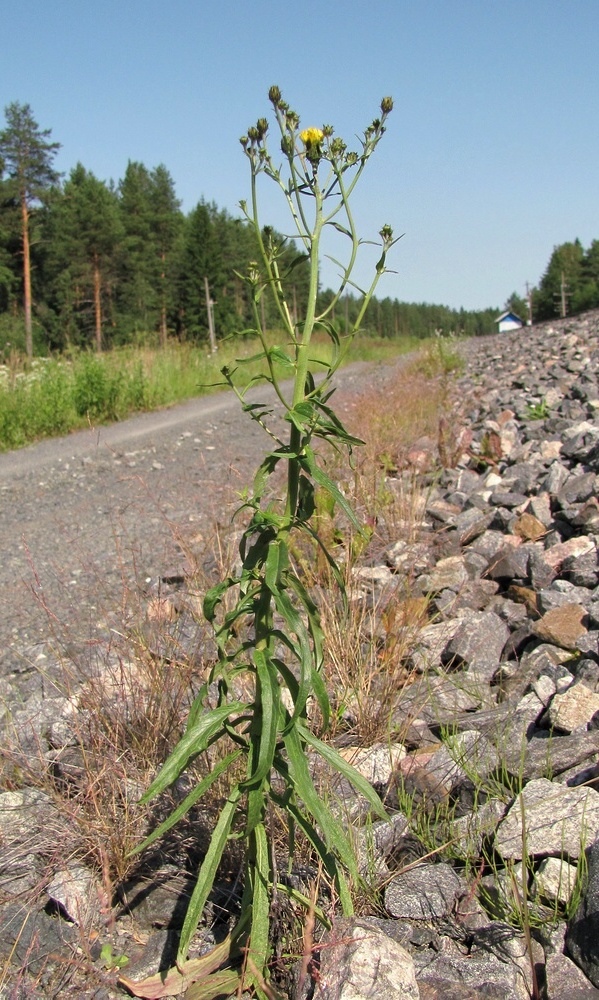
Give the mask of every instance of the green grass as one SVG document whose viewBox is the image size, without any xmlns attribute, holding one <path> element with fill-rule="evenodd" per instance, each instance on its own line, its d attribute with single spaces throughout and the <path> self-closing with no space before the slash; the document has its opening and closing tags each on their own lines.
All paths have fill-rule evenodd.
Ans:
<svg viewBox="0 0 599 1000">
<path fill-rule="evenodd" d="M 216 391 L 223 382 L 220 370 L 225 364 L 234 368 L 236 359 L 253 355 L 259 351 L 256 339 L 224 341 L 214 356 L 205 347 L 173 343 L 163 350 L 131 347 L 117 349 L 100 355 L 88 352 L 79 352 L 67 357 L 35 359 L 31 365 L 16 356 L 0 367 L 0 451 L 15 449 L 43 438 L 62 435 L 87 426 L 119 421 L 136 412 L 155 410 Z M 423 343 L 411 338 L 392 340 L 364 336 L 355 339 L 346 360 L 389 361 Z M 324 360 L 331 354 L 328 342 L 316 338 L 312 346 L 312 356 Z M 261 364 L 255 361 L 252 374 L 259 374 Z"/>
</svg>

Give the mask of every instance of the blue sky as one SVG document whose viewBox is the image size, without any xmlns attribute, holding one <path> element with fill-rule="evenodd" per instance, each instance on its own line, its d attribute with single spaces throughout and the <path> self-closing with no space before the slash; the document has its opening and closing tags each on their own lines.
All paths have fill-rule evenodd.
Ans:
<svg viewBox="0 0 599 1000">
<path fill-rule="evenodd" d="M 168 167 L 186 211 L 202 197 L 237 215 L 237 203 L 248 195 L 248 166 L 237 139 L 253 121 L 269 112 L 268 87 L 276 82 L 305 126 L 329 123 L 348 141 L 377 114 L 381 96 L 392 95 L 396 104 L 387 133 L 356 191 L 355 214 L 361 234 L 370 239 L 386 221 L 403 236 L 390 263 L 398 273 L 386 276 L 379 292 L 408 301 L 429 301 L 470 308 L 502 305 L 509 294 L 539 280 L 555 244 L 579 237 L 585 247 L 599 235 L 599 0 L 302 0 L 295 5 L 282 0 L 53 0 L 0 0 L 3 41 L 0 63 L 0 107 L 14 100 L 30 104 L 38 123 L 63 145 L 56 166 L 67 173 L 79 160 L 103 180 L 122 178 L 129 159 Z M 274 187 L 263 191 L 263 220 L 286 232 L 287 220 Z M 365 283 L 370 262 L 367 252 L 356 276 Z M 333 283 L 333 268 L 324 263 L 324 284 Z"/>
</svg>

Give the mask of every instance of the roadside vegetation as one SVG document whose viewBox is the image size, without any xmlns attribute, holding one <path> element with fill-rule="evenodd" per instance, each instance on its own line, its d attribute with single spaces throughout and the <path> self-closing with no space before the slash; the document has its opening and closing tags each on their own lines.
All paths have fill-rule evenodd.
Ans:
<svg viewBox="0 0 599 1000">
<path fill-rule="evenodd" d="M 258 338 L 249 336 L 222 341 L 214 354 L 205 345 L 183 344 L 173 341 L 165 347 L 122 347 L 98 354 L 87 351 L 73 351 L 64 356 L 35 358 L 31 363 L 22 355 L 12 351 L 4 363 L 0 363 L 0 451 L 15 449 L 43 438 L 61 435 L 89 426 L 121 420 L 137 412 L 154 410 L 174 405 L 191 398 L 228 388 L 221 374 L 221 367 L 235 369 L 240 359 L 245 361 L 260 350 Z M 355 338 L 349 349 L 346 360 L 384 362 L 416 348 L 423 342 L 407 336 L 391 340 L 370 336 Z M 331 354 L 330 343 L 318 336 L 312 344 L 312 357 L 319 362 L 325 363 Z M 243 379 L 267 370 L 263 360 L 244 365 Z M 281 335 L 269 333 L 267 340 L 274 347 Z M 239 382 L 239 373 L 234 373 L 233 382 Z"/>
<path fill-rule="evenodd" d="M 29 337 L 26 362 L 15 358 L 1 370 L 0 435 L 4 447 L 175 402 L 223 384 L 234 390 L 246 415 L 270 435 L 271 449 L 242 493 L 234 523 L 211 534 L 208 553 L 189 549 L 182 590 L 176 595 L 126 594 L 122 624 L 116 622 L 92 669 L 82 670 L 71 645 L 57 644 L 58 673 L 50 682 L 70 707 L 65 734 L 48 748 L 39 729 L 39 752 L 18 724 L 2 751 L 0 781 L 5 790 L 38 786 L 52 804 L 61 835 L 53 839 L 66 858 L 82 860 L 101 880 L 105 912 L 101 955 L 122 986 L 147 1000 L 184 992 L 190 1000 L 209 1000 L 248 992 L 262 1000 L 290 995 L 290 967 L 301 960 L 297 996 L 309 972 L 319 933 L 338 916 L 380 910 L 385 881 L 336 795 L 339 780 L 368 803 L 370 824 L 399 805 L 425 854 L 455 860 L 475 884 L 494 861 L 479 845 L 470 850 L 453 834 L 454 805 L 417 796 L 398 778 L 381 797 L 355 760 L 378 744 L 390 752 L 410 724 L 395 714 L 418 669 L 412 656 L 421 631 L 434 617 L 427 595 L 413 595 L 413 566 L 386 592 L 363 584 L 377 567 L 377 556 L 395 542 L 423 543 L 427 489 L 460 457 L 463 442 L 451 395 L 461 360 L 451 337 L 434 336 L 382 391 L 375 387 L 346 412 L 331 408 L 333 378 L 343 363 L 356 358 L 382 360 L 414 342 L 358 336 L 396 240 L 387 223 L 378 231 L 377 261 L 344 337 L 335 322 L 335 308 L 341 309 L 361 244 L 349 206 L 352 191 L 384 134 L 394 102 L 386 96 L 352 153 L 330 126 L 300 130 L 300 119 L 273 86 L 269 93 L 277 136 L 275 161 L 269 152 L 268 121 L 260 117 L 240 140 L 251 172 L 251 200 L 240 204 L 257 253 L 238 274 L 254 337 L 221 343 L 217 352 L 188 342 L 171 348 L 165 327 L 159 350 L 124 346 L 104 354 L 102 274 L 94 274 L 96 353 L 72 349 L 55 359 L 33 360 Z M 146 877 L 171 859 L 186 876 L 186 910 L 170 969 L 143 979 L 127 978 L 127 930 L 117 934 L 114 901 L 127 905 L 126 879 Z M 289 260 L 289 242 L 258 221 L 257 176 L 277 184 L 289 207 L 302 253 Z M 318 261 L 328 226 L 347 238 L 337 292 L 319 297 Z M 534 919 L 550 921 L 558 915 L 534 912 L 515 875 L 500 907 L 529 936 Z M 206 910 L 221 897 L 224 938 L 200 953 L 198 936 Z M 247 402 L 246 388 L 268 383 L 282 407 L 285 431 L 278 429 L 268 402 Z M 184 615 L 204 642 L 201 656 L 179 643 L 176 622 Z M 72 174 L 69 207 L 92 183 L 82 166 Z M 274 337 L 262 309 L 268 291 L 282 331 Z M 522 782 L 493 777 L 506 801 L 519 792 Z M 475 801 L 483 801 L 490 788 L 471 765 Z M 80 972 L 95 965 L 82 937 Z M 454 731 L 438 726 L 439 740 L 451 750 Z M 302 308 L 291 274 L 304 278 Z M 157 318 L 167 311 L 166 296 L 155 303 Z M 415 861 L 396 858 L 399 869 Z M 47 870 L 56 866 L 56 845 Z"/>
</svg>

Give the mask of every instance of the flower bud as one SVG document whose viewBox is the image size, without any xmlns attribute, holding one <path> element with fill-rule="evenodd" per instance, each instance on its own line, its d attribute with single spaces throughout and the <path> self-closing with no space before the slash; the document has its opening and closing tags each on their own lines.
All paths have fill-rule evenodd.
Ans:
<svg viewBox="0 0 599 1000">
<path fill-rule="evenodd" d="M 392 241 L 393 237 L 393 231 L 390 225 L 384 224 L 380 231 L 380 235 L 384 243 L 388 243 Z"/>
<path fill-rule="evenodd" d="M 330 145 L 330 152 L 334 158 L 340 158 L 344 153 L 346 149 L 346 143 L 339 137 L 335 137 L 332 141 Z"/>
<path fill-rule="evenodd" d="M 281 139 L 281 149 L 284 155 L 288 156 L 292 155 L 294 150 L 294 146 L 293 141 L 289 135 L 283 135 Z"/>
<path fill-rule="evenodd" d="M 274 85 L 270 87 L 268 97 L 272 104 L 276 106 L 280 102 L 281 98 L 281 92 L 279 86 Z"/>
<path fill-rule="evenodd" d="M 268 129 L 268 122 L 265 118 L 261 118 L 257 120 L 256 129 L 261 140 L 266 133 Z"/>
<path fill-rule="evenodd" d="M 393 109 L 393 99 L 389 96 L 382 98 L 380 107 L 383 114 L 389 114 Z"/>
</svg>

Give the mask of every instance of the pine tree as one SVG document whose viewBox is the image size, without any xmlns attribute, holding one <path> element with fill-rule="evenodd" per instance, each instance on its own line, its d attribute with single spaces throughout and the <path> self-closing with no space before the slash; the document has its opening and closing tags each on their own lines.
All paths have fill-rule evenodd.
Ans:
<svg viewBox="0 0 599 1000">
<path fill-rule="evenodd" d="M 582 269 L 580 286 L 572 300 L 572 312 L 579 312 L 599 307 L 599 240 L 594 240 L 584 254 L 582 264 Z"/>
<path fill-rule="evenodd" d="M 169 312 L 173 311 L 175 299 L 175 255 L 178 238 L 183 226 L 183 216 L 180 210 L 180 202 L 176 197 L 174 183 L 172 178 L 165 166 L 161 164 L 152 171 L 151 176 L 150 198 L 152 210 L 152 228 L 155 252 L 158 259 L 158 284 L 160 315 L 160 342 L 164 347 L 167 341 Z"/>
<path fill-rule="evenodd" d="M 91 325 L 93 329 L 96 350 L 102 351 L 106 313 L 112 305 L 112 291 L 118 269 L 118 256 L 123 239 L 123 232 L 116 193 L 79 163 L 72 171 L 64 186 L 63 194 L 53 208 L 49 225 L 49 271 L 54 275 L 54 291 L 57 307 L 64 321 L 68 326 L 73 320 L 79 324 L 91 315 Z"/>
<path fill-rule="evenodd" d="M 23 257 L 23 285 L 26 349 L 29 359 L 33 357 L 30 227 L 30 220 L 32 208 L 59 177 L 52 167 L 52 162 L 61 144 L 48 141 L 52 130 L 41 130 L 34 118 L 29 105 L 13 102 L 5 107 L 6 128 L 0 132 L 0 159 L 10 181 L 20 208 L 22 253 Z"/>
<path fill-rule="evenodd" d="M 572 300 L 577 294 L 581 285 L 583 256 L 583 247 L 577 238 L 574 242 L 567 242 L 555 247 L 553 251 L 546 270 L 541 280 L 538 291 L 535 297 L 535 315 L 538 320 L 549 319 L 572 311 L 573 304 Z"/>
<path fill-rule="evenodd" d="M 209 207 L 202 201 L 193 209 L 185 220 L 179 264 L 178 299 L 179 309 L 179 331 L 185 336 L 195 340 L 205 340 L 208 333 L 208 317 L 205 287 L 205 278 L 207 278 L 212 298 L 216 289 L 220 287 L 221 263 L 219 247 L 216 237 Z"/>
</svg>

